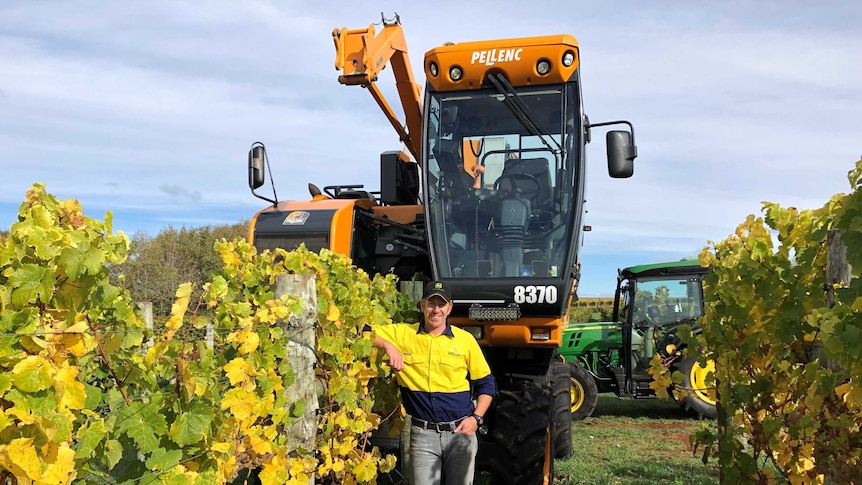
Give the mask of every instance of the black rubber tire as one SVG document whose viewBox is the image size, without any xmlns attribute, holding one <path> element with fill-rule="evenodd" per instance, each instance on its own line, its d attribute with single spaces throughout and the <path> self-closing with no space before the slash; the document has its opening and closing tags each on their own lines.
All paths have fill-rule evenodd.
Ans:
<svg viewBox="0 0 862 485">
<path fill-rule="evenodd" d="M 683 376 L 681 383 L 682 389 L 674 391 L 678 402 L 689 414 L 700 419 L 715 419 L 717 415 L 715 392 L 714 388 L 707 388 L 703 382 L 703 377 L 707 371 L 705 367 L 701 366 L 697 361 L 697 356 L 689 355 L 680 360 L 675 367 Z M 696 389 L 693 393 L 685 389 Z"/>
<path fill-rule="evenodd" d="M 552 362 L 550 370 L 550 380 L 554 405 L 554 429 L 553 433 L 554 439 L 555 459 L 565 459 L 571 457 L 573 453 L 572 422 L 570 387 L 570 373 L 568 364 L 561 360 Z"/>
<path fill-rule="evenodd" d="M 598 391 L 596 383 L 593 377 L 586 369 L 575 363 L 569 363 L 570 385 L 570 401 L 569 406 L 573 421 L 579 421 L 591 416 L 597 404 L 598 396 Z"/>
<path fill-rule="evenodd" d="M 486 449 L 490 454 L 488 458 L 488 471 L 491 475 L 490 483 L 512 485 L 540 485 L 544 483 L 550 484 L 553 480 L 553 449 L 551 412 L 553 403 L 550 388 L 528 381 L 522 381 L 513 384 L 511 389 L 501 390 L 495 399 L 493 410 L 494 423 L 487 438 Z M 547 447 L 551 448 L 550 453 L 546 454 Z"/>
</svg>

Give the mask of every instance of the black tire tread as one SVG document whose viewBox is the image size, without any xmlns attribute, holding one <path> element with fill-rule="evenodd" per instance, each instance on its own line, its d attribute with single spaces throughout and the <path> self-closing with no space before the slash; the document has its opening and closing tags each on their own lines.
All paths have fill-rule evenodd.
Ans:
<svg viewBox="0 0 862 485">
<path fill-rule="evenodd" d="M 584 399 L 582 405 L 577 409 L 571 409 L 571 402 L 569 405 L 573 421 L 580 421 L 590 416 L 594 411 L 598 401 L 598 389 L 595 381 L 593 377 L 586 369 L 575 363 L 569 363 L 570 378 L 577 383 L 583 389 Z"/>
<path fill-rule="evenodd" d="M 550 388 L 528 381 L 514 383 L 511 389 L 500 391 L 495 399 L 494 414 L 494 425 L 487 439 L 496 451 L 488 459 L 488 466 L 493 479 L 490 483 L 512 485 L 539 485 L 545 483 L 544 470 L 546 444 L 548 439 L 548 428 L 551 424 L 550 410 L 553 402 Z M 547 482 L 551 483 L 553 476 L 551 472 Z"/>
<path fill-rule="evenodd" d="M 717 413 L 717 407 L 701 399 L 695 394 L 690 393 L 681 390 L 676 392 L 679 397 L 678 401 L 683 408 L 692 416 L 698 419 L 716 419 Z M 693 384 L 690 379 L 691 371 L 698 357 L 689 355 L 680 360 L 677 364 L 676 369 L 684 376 L 681 385 L 684 388 L 692 388 Z"/>
<path fill-rule="evenodd" d="M 570 383 L 571 375 L 568 364 L 561 360 L 552 363 L 550 373 L 551 390 L 554 403 L 554 425 L 553 435 L 554 439 L 555 459 L 567 459 L 573 455 L 572 419 L 570 390 Z"/>
</svg>

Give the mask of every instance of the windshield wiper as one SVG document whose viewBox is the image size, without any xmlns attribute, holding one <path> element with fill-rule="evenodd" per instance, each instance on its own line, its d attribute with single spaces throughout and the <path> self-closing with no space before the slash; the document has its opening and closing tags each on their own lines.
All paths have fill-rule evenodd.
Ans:
<svg viewBox="0 0 862 485">
<path fill-rule="evenodd" d="M 549 151 L 557 155 L 562 152 L 562 146 L 549 134 L 547 129 L 537 121 L 535 116 L 530 109 L 523 101 L 503 74 L 498 73 L 495 75 L 488 76 L 488 78 L 500 94 L 504 96 L 503 101 L 510 110 L 527 130 L 533 135 L 538 137 Z M 545 139 L 549 137 L 556 146 L 555 150 Z"/>
</svg>

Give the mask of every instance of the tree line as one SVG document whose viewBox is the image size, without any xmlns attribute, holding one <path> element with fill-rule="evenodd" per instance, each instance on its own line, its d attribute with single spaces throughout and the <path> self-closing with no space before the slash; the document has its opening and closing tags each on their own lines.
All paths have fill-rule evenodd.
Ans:
<svg viewBox="0 0 862 485">
<path fill-rule="evenodd" d="M 210 279 L 214 274 L 224 267 L 219 255 L 214 248 L 215 243 L 222 239 L 230 240 L 247 237 L 248 221 L 241 221 L 231 225 L 215 225 L 178 229 L 171 227 L 161 230 L 155 237 L 140 231 L 130 237 L 129 257 L 125 262 L 113 269 L 112 273 L 118 285 L 128 289 L 134 301 L 152 302 L 155 315 L 169 315 L 176 290 L 182 283 L 189 282 L 199 286 Z"/>
</svg>

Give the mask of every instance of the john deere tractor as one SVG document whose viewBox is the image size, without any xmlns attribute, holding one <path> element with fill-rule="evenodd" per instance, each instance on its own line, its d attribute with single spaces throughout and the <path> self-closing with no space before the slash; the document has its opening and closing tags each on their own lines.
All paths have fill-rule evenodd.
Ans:
<svg viewBox="0 0 862 485">
<path fill-rule="evenodd" d="M 652 357 L 658 354 L 671 371 L 679 371 L 683 376 L 683 381 L 671 390 L 678 402 L 695 416 L 703 418 L 716 418 L 716 400 L 710 374 L 715 367 L 710 360 L 705 366 L 697 362 L 697 349 L 687 349 L 676 334 L 680 326 L 687 325 L 698 333 L 698 319 L 704 314 L 702 277 L 708 270 L 692 258 L 679 261 L 635 266 L 619 270 L 611 322 L 570 323 L 563 333 L 563 343 L 559 353 L 570 364 L 572 412 L 574 421 L 583 419 L 591 415 L 596 406 L 598 393 L 611 392 L 621 397 L 642 398 L 655 398 L 655 392 L 649 385 L 653 379 L 648 371 Z"/>
</svg>

